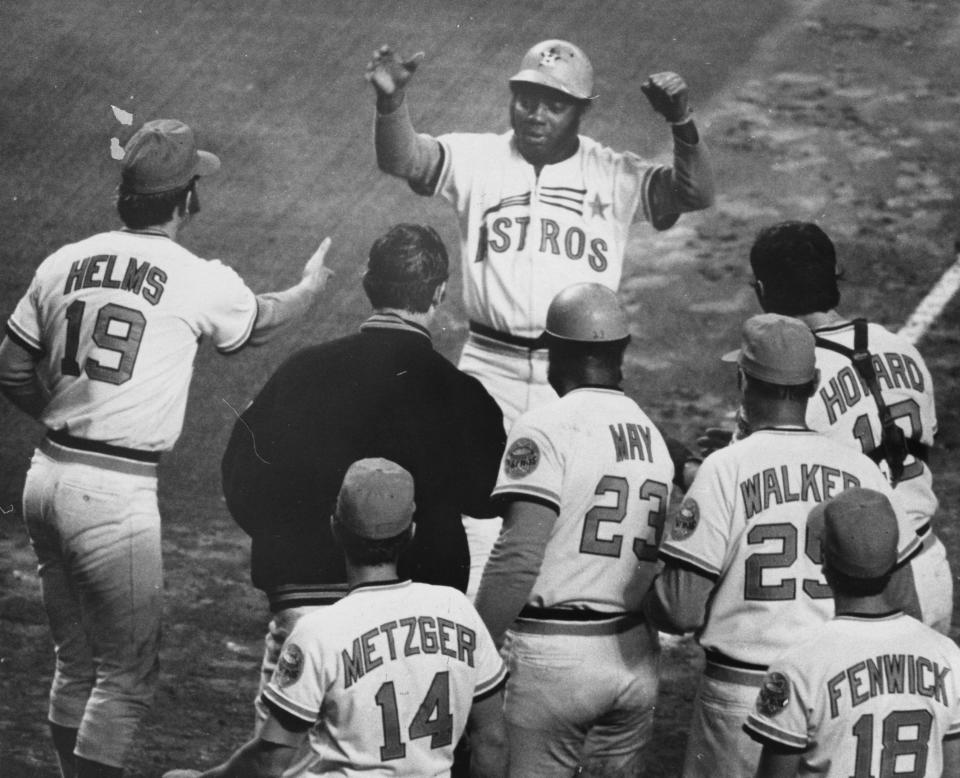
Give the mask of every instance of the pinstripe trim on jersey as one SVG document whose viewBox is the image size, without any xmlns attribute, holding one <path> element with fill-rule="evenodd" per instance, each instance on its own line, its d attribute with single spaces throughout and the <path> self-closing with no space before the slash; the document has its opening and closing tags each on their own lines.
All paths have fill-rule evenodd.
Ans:
<svg viewBox="0 0 960 778">
<path fill-rule="evenodd" d="M 292 701 L 288 698 L 282 695 L 269 685 L 263 688 L 262 696 L 280 709 L 306 722 L 312 724 L 316 722 L 319 715 L 319 711 L 312 711 Z"/>
<path fill-rule="evenodd" d="M 945 734 L 943 739 L 955 739 L 960 737 L 960 722 L 956 722 L 951 724 Z"/>
<path fill-rule="evenodd" d="M 274 612 L 286 608 L 313 605 L 331 605 L 343 598 L 350 591 L 347 583 L 326 583 L 304 584 L 292 583 L 272 588 L 266 591 L 270 609 Z"/>
<path fill-rule="evenodd" d="M 507 676 L 507 668 L 501 660 L 498 672 L 493 676 L 486 680 L 476 684 L 474 691 L 473 698 L 475 701 L 479 698 L 484 698 L 494 692 L 505 683 Z"/>
<path fill-rule="evenodd" d="M 492 496 L 502 497 L 509 495 L 532 496 L 545 501 L 557 509 L 559 514 L 560 502 L 560 497 L 555 492 L 538 486 L 519 484 L 507 484 L 493 490 Z"/>
<path fill-rule="evenodd" d="M 531 193 L 528 191 L 522 194 L 509 196 L 503 199 L 498 203 L 485 210 L 482 215 L 483 220 L 489 215 L 509 207 L 525 206 L 529 206 L 531 201 Z"/>
<path fill-rule="evenodd" d="M 542 204 L 566 209 L 582 217 L 586 189 L 575 189 L 570 187 L 556 186 L 541 186 L 538 193 L 538 199 Z"/>
<path fill-rule="evenodd" d="M 911 537 L 911 541 L 905 549 L 901 550 L 898 554 L 898 564 L 904 564 L 921 551 L 923 547 L 923 541 L 917 536 L 915 535 Z"/>
<path fill-rule="evenodd" d="M 689 565 L 695 568 L 709 577 L 714 578 L 719 577 L 721 570 L 709 563 L 678 547 L 672 546 L 668 547 L 660 546 L 659 555 L 663 560 L 675 561 Z"/>
<path fill-rule="evenodd" d="M 749 733 L 754 734 L 763 740 L 770 740 L 794 749 L 806 749 L 808 745 L 807 738 L 788 733 L 774 727 L 750 713 L 744 726 Z"/>
<path fill-rule="evenodd" d="M 223 355 L 229 355 L 239 352 L 247 343 L 252 336 L 259 313 L 259 302 L 254 294 L 254 310 L 249 322 L 244 333 L 233 342 L 217 347 L 217 351 Z"/>
<path fill-rule="evenodd" d="M 11 319 L 7 319 L 6 328 L 6 334 L 17 344 L 36 357 L 41 357 L 45 352 L 41 342 L 36 340 Z"/>
</svg>

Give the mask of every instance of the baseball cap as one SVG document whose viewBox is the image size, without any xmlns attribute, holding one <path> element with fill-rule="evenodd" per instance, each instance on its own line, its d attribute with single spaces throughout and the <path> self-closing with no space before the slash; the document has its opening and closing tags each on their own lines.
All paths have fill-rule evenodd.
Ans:
<svg viewBox="0 0 960 778">
<path fill-rule="evenodd" d="M 831 500 L 817 505 L 808 516 L 808 526 L 812 533 L 819 535 L 824 561 L 833 569 L 852 578 L 865 579 L 879 578 L 890 572 L 896 563 L 899 535 L 897 518 L 889 499 L 881 493 L 870 489 L 856 487 L 845 490 Z"/>
<path fill-rule="evenodd" d="M 594 343 L 619 341 L 629 337 L 629 328 L 626 315 L 614 291 L 601 284 L 588 282 L 568 286 L 555 296 L 548 308 L 544 338 L 548 343 L 550 338 L 567 341 Z"/>
<path fill-rule="evenodd" d="M 415 508 L 413 478 L 409 472 L 394 462 L 381 458 L 367 458 L 355 462 L 348 468 L 338 495 L 335 516 L 339 523 L 360 537 L 376 540 L 394 537 L 410 526 Z"/>
<path fill-rule="evenodd" d="M 583 51 L 572 43 L 563 40 L 551 39 L 538 43 L 528 50 L 524 56 L 519 71 L 509 79 L 510 83 L 522 82 L 542 85 L 559 91 L 580 100 L 589 100 L 594 98 L 593 90 L 594 82 L 592 65 Z"/>
<path fill-rule="evenodd" d="M 185 187 L 194 177 L 212 174 L 220 168 L 220 159 L 210 152 L 197 149 L 194 132 L 188 125 L 174 119 L 157 119 L 145 123 L 127 142 L 122 163 L 122 185 L 134 194 L 155 194 Z"/>
<path fill-rule="evenodd" d="M 815 355 L 815 339 L 808 327 L 797 319 L 783 315 L 767 313 L 753 316 L 743 324 L 741 339 L 741 348 L 722 355 L 721 360 L 727 362 L 737 362 L 746 374 L 775 385 L 797 385 L 804 384 L 816 378 Z"/>
</svg>

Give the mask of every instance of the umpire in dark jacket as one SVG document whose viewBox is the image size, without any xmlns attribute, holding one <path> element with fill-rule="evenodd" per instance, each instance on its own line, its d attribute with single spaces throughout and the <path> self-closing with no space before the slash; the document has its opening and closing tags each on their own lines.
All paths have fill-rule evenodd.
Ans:
<svg viewBox="0 0 960 778">
<path fill-rule="evenodd" d="M 428 328 L 446 292 L 448 254 L 438 234 L 428 226 L 398 224 L 373 243 L 362 285 L 375 311 L 356 334 L 300 350 L 282 364 L 235 425 L 222 463 L 223 489 L 231 515 L 252 539 L 252 580 L 266 594 L 273 614 L 262 669 L 268 681 L 285 635 L 305 610 L 332 603 L 347 591 L 343 559 L 331 536 L 329 521 L 344 474 L 354 461 L 379 456 L 398 463 L 415 477 L 415 537 L 400 563 L 400 576 L 466 590 L 470 558 L 460 515 L 495 517 L 489 501 L 505 441 L 501 410 L 477 380 L 461 372 L 433 349 Z"/>
</svg>

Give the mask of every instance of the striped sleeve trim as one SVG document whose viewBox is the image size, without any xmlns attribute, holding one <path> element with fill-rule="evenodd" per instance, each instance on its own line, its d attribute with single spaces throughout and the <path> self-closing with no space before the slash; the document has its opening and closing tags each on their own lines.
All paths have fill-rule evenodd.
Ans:
<svg viewBox="0 0 960 778">
<path fill-rule="evenodd" d="M 654 216 L 652 210 L 650 191 L 654 176 L 657 171 L 663 168 L 662 164 L 661 166 L 651 166 L 645 172 L 641 187 L 641 202 L 644 221 L 652 224 Z"/>
<path fill-rule="evenodd" d="M 312 724 L 316 721 L 319 715 L 319 711 L 312 711 L 294 702 L 278 693 L 272 686 L 268 685 L 263 689 L 262 695 L 274 705 L 299 719 Z"/>
<path fill-rule="evenodd" d="M 952 723 L 949 727 L 944 737 L 947 738 L 955 738 L 960 737 L 960 721 Z"/>
<path fill-rule="evenodd" d="M 28 333 L 11 318 L 6 322 L 6 334 L 17 344 L 35 356 L 41 356 L 44 352 L 41 342 Z"/>
<path fill-rule="evenodd" d="M 806 749 L 808 745 L 807 738 L 783 731 L 758 718 L 753 714 L 749 714 L 743 728 L 763 739 L 768 740 L 795 749 Z"/>
<path fill-rule="evenodd" d="M 258 315 L 259 311 L 259 304 L 254 294 L 254 303 L 252 315 L 244 332 L 237 338 L 233 341 L 216 347 L 219 354 L 228 355 L 233 354 L 238 352 L 247 344 L 253 333 Z"/>
<path fill-rule="evenodd" d="M 903 549 L 898 552 L 898 564 L 901 564 L 914 556 L 920 550 L 922 543 L 920 538 L 915 535 L 911 535 L 911 542 Z"/>
<path fill-rule="evenodd" d="M 504 663 L 501 661 L 499 671 L 492 677 L 483 682 L 477 684 L 475 688 L 473 697 L 475 701 L 482 699 L 497 691 L 505 683 L 507 676 L 507 669 Z"/>
<path fill-rule="evenodd" d="M 709 577 L 714 578 L 719 577 L 721 570 L 717 567 L 709 563 L 681 548 L 674 546 L 664 546 L 659 549 L 659 556 L 665 560 L 674 560 L 691 566 L 702 572 Z"/>
<path fill-rule="evenodd" d="M 538 498 L 548 502 L 559 510 L 560 502 L 559 496 L 556 492 L 540 487 L 532 485 L 516 484 L 508 484 L 495 488 L 492 493 L 492 496 L 501 497 L 509 495 L 526 495 Z"/>
</svg>

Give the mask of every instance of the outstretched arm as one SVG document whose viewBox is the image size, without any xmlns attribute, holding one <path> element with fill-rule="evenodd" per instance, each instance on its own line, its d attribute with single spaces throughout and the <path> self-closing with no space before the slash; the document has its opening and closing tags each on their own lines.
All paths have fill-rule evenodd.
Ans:
<svg viewBox="0 0 960 778">
<path fill-rule="evenodd" d="M 258 312 L 252 333 L 248 345 L 258 346 L 269 342 L 283 326 L 304 315 L 320 295 L 333 271 L 324 266 L 324 260 L 331 243 L 330 237 L 324 239 L 318 248 L 305 264 L 300 282 L 286 290 L 257 295 Z"/>
<path fill-rule="evenodd" d="M 641 88 L 654 110 L 665 118 L 671 126 L 674 142 L 674 159 L 672 167 L 666 169 L 652 181 L 649 197 L 651 210 L 651 222 L 656 229 L 666 229 L 674 224 L 681 213 L 699 210 L 709 207 L 714 201 L 714 178 L 708 154 L 693 120 L 688 100 L 688 87 L 683 78 L 676 73 L 662 72 L 650 76 Z"/>
<path fill-rule="evenodd" d="M 415 191 L 424 194 L 430 193 L 442 166 L 443 152 L 438 140 L 426 134 L 417 134 L 413 127 L 405 101 L 406 87 L 423 58 L 423 51 L 406 60 L 401 59 L 389 46 L 383 46 L 375 52 L 367 66 L 365 77 L 375 90 L 377 110 L 374 137 L 378 166 L 382 171 L 406 179 Z"/>
</svg>

